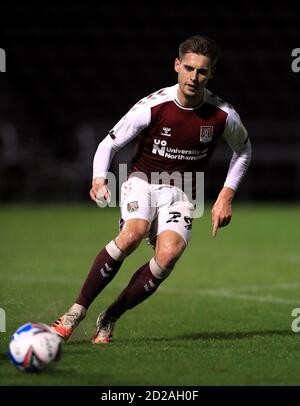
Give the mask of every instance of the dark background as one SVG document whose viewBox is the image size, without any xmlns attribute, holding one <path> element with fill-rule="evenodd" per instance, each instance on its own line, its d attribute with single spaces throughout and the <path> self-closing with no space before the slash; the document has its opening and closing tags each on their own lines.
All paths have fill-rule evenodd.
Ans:
<svg viewBox="0 0 300 406">
<path fill-rule="evenodd" d="M 122 2 L 100 2 L 97 6 L 85 2 L 66 5 L 50 3 L 40 6 L 26 2 L 20 4 L 11 2 L 0 6 L 0 47 L 6 51 L 6 73 L 0 74 L 0 200 L 5 202 L 41 200 L 87 200 L 92 173 L 92 159 L 98 143 L 136 101 L 154 91 L 177 82 L 173 66 L 179 43 L 190 35 L 199 34 L 211 36 L 219 43 L 222 53 L 215 78 L 209 84 L 208 88 L 233 105 L 240 115 L 249 132 L 253 147 L 253 160 L 246 178 L 239 191 L 239 199 L 280 200 L 297 200 L 300 196 L 300 121 L 299 117 L 300 95 L 300 75 L 291 70 L 292 50 L 300 46 L 299 30 L 300 16 L 296 7 L 287 3 L 259 4 L 242 2 L 229 6 L 228 2 L 203 4 L 199 2 L 177 3 L 166 1 L 159 5 Z M 231 153 L 226 144 L 220 143 L 206 178 L 206 196 L 213 199 L 224 181 Z"/>
</svg>

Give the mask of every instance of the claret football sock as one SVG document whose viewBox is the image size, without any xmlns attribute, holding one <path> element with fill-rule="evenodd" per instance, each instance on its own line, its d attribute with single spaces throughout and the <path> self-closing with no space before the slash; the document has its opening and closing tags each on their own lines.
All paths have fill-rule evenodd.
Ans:
<svg viewBox="0 0 300 406">
<path fill-rule="evenodd" d="M 154 293 L 160 284 L 164 280 L 156 278 L 150 270 L 149 261 L 139 269 L 132 277 L 128 285 L 121 293 L 115 301 L 107 308 L 105 313 L 107 318 L 115 321 L 127 310 L 132 308 L 142 302 Z"/>
<path fill-rule="evenodd" d="M 127 254 L 119 249 L 114 241 L 111 241 L 96 257 L 89 273 L 85 281 L 78 297 L 75 302 L 81 305 L 87 309 L 89 306 L 97 296 L 104 288 L 114 277 L 117 273 L 122 264 L 123 261 Z"/>
</svg>

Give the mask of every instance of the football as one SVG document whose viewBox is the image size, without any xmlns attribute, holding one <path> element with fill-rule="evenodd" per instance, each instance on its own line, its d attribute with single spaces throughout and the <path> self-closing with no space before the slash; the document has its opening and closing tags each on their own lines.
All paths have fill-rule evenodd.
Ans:
<svg viewBox="0 0 300 406">
<path fill-rule="evenodd" d="M 18 328 L 12 336 L 9 344 L 8 355 L 13 365 L 19 370 L 27 372 L 37 372 L 43 370 L 43 369 L 59 359 L 61 352 L 61 340 L 57 334 L 52 331 L 50 327 L 43 323 L 32 323 L 30 322 Z"/>
</svg>

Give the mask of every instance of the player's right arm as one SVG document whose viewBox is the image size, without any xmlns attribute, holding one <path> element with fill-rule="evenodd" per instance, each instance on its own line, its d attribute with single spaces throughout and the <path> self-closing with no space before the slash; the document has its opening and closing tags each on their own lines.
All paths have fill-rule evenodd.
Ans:
<svg viewBox="0 0 300 406">
<path fill-rule="evenodd" d="M 97 177 L 92 180 L 92 187 L 90 190 L 90 196 L 93 201 L 97 202 L 97 200 L 101 200 L 101 198 L 107 201 L 111 200 L 110 199 L 110 192 L 107 186 L 106 185 L 106 179 L 102 177 Z"/>
<path fill-rule="evenodd" d="M 116 152 L 118 151 L 133 139 L 140 134 L 142 130 L 148 126 L 151 120 L 151 109 L 146 99 L 143 99 L 131 108 L 132 109 L 120 120 L 100 143 L 95 154 L 93 162 L 93 174 L 92 187 L 90 191 L 90 196 L 93 201 L 102 200 L 109 200 L 110 192 L 107 186 L 107 176 L 111 162 Z"/>
</svg>

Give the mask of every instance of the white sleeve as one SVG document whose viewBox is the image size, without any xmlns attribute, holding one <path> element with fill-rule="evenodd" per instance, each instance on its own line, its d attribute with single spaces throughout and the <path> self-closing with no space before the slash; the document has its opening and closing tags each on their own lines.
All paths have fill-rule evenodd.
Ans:
<svg viewBox="0 0 300 406">
<path fill-rule="evenodd" d="M 112 129 L 99 145 L 95 154 L 93 162 L 93 178 L 100 177 L 106 177 L 114 154 L 142 132 L 142 130 L 148 126 L 151 120 L 151 109 L 148 103 L 144 102 L 143 99 L 132 108 Z"/>
<path fill-rule="evenodd" d="M 243 125 L 237 113 L 234 111 L 230 112 L 227 118 L 225 130 L 223 136 L 228 144 L 232 148 L 233 154 L 230 163 L 224 186 L 229 187 L 234 190 L 237 190 L 248 168 L 251 158 L 252 151 L 250 142 L 247 131 Z"/>
<path fill-rule="evenodd" d="M 93 164 L 93 179 L 97 177 L 101 177 L 106 178 L 108 170 L 109 170 L 110 164 L 115 154 L 116 150 L 114 147 L 113 141 L 110 137 L 109 134 L 103 141 L 99 144 L 94 157 Z"/>
</svg>

